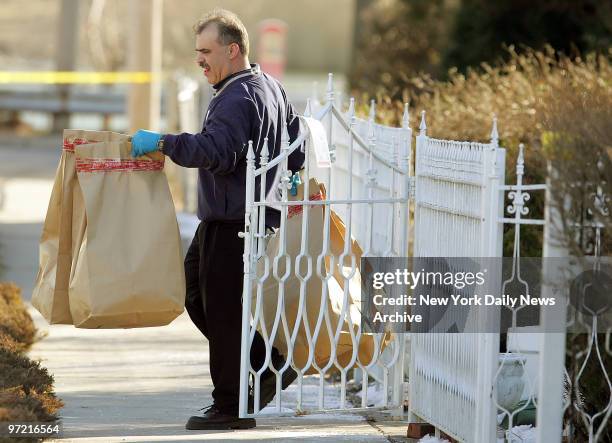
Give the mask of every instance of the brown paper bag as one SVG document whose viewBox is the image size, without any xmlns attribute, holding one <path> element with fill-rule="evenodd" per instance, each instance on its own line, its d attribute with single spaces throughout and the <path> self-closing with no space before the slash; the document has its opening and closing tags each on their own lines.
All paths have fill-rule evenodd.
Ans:
<svg viewBox="0 0 612 443">
<path fill-rule="evenodd" d="M 316 274 L 316 261 L 323 248 L 324 206 L 308 206 L 309 221 L 308 226 L 308 252 L 313 260 L 313 275 L 306 283 L 304 296 L 301 301 L 307 305 L 305 311 L 309 334 L 301 317 L 297 320 L 300 304 L 300 280 L 295 274 L 295 259 L 300 253 L 303 210 L 302 206 L 291 206 L 286 223 L 286 255 L 291 259 L 291 273 L 284 283 L 284 294 L 280 293 L 279 284 L 272 274 L 274 260 L 280 250 L 280 230 L 270 238 L 266 246 L 270 275 L 262 282 L 260 290 L 256 280 L 253 287 L 252 310 L 253 316 L 257 319 L 256 302 L 259 294 L 261 306 L 257 324 L 258 330 L 270 338 L 276 316 L 282 315 L 277 309 L 279 297 L 283 298 L 289 336 L 287 340 L 281 320 L 271 341 L 281 354 L 288 356 L 291 339 L 295 335 L 292 355 L 294 366 L 303 369 L 309 361 L 311 352 L 308 343 L 308 336 L 313 336 L 321 308 L 322 281 Z M 336 256 L 334 276 L 327 285 L 327 294 L 323 303 L 328 309 L 331 331 L 323 320 L 313 351 L 312 362 L 320 368 L 326 367 L 330 362 L 332 354 L 332 343 L 329 336 L 334 337 L 340 322 L 342 322 L 336 349 L 338 364 L 343 367 L 348 366 L 355 350 L 362 363 L 369 364 L 374 357 L 375 347 L 372 334 L 363 334 L 355 347 L 353 343 L 347 320 L 340 317 L 344 294 L 344 283 L 338 258 L 343 253 L 345 229 L 344 224 L 333 210 L 330 215 L 330 254 Z M 351 239 L 352 252 L 356 257 L 357 271 L 351 280 L 348 307 L 348 311 L 353 323 L 353 333 L 357 334 L 357 326 L 360 320 L 360 283 L 359 262 L 362 252 L 356 241 Z M 320 200 L 324 198 L 324 188 L 320 187 L 315 179 L 311 179 L 309 185 L 310 200 Z M 265 276 L 265 260 L 262 256 L 257 262 L 257 276 Z M 289 199 L 293 200 L 303 200 L 303 186 L 298 186 L 298 195 Z M 325 258 L 326 272 L 330 271 L 331 264 L 330 258 Z M 311 366 L 306 370 L 306 374 L 317 373 L 316 367 Z M 332 365 L 330 370 L 338 369 Z M 296 319 L 299 325 L 296 330 Z"/>
<path fill-rule="evenodd" d="M 74 192 L 73 215 L 73 255 L 69 289 L 70 310 L 75 326 L 83 328 L 129 328 L 165 325 L 181 314 L 184 308 L 185 286 L 179 231 L 167 181 L 163 173 L 164 155 L 159 153 L 134 159 L 130 156 L 129 136 L 110 132 L 79 131 L 79 137 L 88 139 L 94 136 L 102 142 L 76 146 L 76 164 L 78 184 Z"/>
<path fill-rule="evenodd" d="M 63 147 L 58 168 L 56 173 L 48 208 L 39 245 L 39 268 L 32 296 L 32 304 L 50 324 L 72 324 L 68 298 L 68 289 L 72 256 L 72 227 L 73 191 L 77 183 L 74 149 L 76 145 L 100 141 L 92 134 L 88 135 L 93 138 L 89 140 L 80 137 L 79 131 L 65 130 L 63 140 Z"/>
</svg>

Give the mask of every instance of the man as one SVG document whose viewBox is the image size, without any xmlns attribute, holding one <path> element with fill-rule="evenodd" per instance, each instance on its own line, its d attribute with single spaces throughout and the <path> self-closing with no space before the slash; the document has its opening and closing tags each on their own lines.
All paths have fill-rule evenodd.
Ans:
<svg viewBox="0 0 612 443">
<path fill-rule="evenodd" d="M 249 139 L 253 141 L 257 162 L 266 136 L 271 159 L 280 154 L 283 127 L 287 128 L 291 140 L 295 140 L 299 131 L 299 121 L 279 82 L 259 70 L 258 66 L 248 62 L 249 45 L 247 31 L 237 16 L 229 11 L 216 9 L 208 14 L 194 26 L 196 38 L 196 61 L 216 92 L 209 106 L 201 134 L 165 135 L 139 129 L 132 137 L 132 156 L 138 156 L 159 149 L 181 167 L 199 167 L 198 216 L 201 221 L 185 259 L 185 268 L 187 288 L 186 308 L 193 322 L 209 341 L 210 371 L 214 387 L 212 395 L 214 402 L 201 416 L 192 416 L 187 423 L 187 429 L 241 429 L 255 427 L 255 419 L 238 419 L 243 273 L 243 240 L 237 236 L 244 227 L 246 172 L 246 157 Z M 274 398 L 276 377 L 268 368 L 262 375 L 260 403 L 262 407 Z M 257 333 L 251 351 L 251 360 L 254 368 L 259 369 L 265 360 L 265 347 L 262 337 Z M 298 150 L 289 157 L 289 168 L 295 172 L 303 165 L 304 155 Z M 297 377 L 290 367 L 284 374 L 282 385 L 284 389 Z M 278 226 L 278 211 L 267 208 L 269 226 Z M 274 348 L 271 361 L 278 370 L 286 363 Z M 266 181 L 268 194 L 275 183 L 275 171 L 271 170 Z"/>
</svg>

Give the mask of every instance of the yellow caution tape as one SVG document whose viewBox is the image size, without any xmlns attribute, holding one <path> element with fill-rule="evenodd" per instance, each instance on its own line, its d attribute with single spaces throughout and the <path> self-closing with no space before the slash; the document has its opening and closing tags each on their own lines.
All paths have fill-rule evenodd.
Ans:
<svg viewBox="0 0 612 443">
<path fill-rule="evenodd" d="M 0 84 L 93 84 L 135 83 L 149 83 L 157 79 L 158 76 L 151 72 L 88 72 L 66 71 L 0 71 Z"/>
</svg>

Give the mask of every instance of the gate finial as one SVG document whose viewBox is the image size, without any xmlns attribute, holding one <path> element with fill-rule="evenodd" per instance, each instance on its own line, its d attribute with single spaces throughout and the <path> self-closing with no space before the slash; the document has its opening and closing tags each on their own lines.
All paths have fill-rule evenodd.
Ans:
<svg viewBox="0 0 612 443">
<path fill-rule="evenodd" d="M 497 118 L 495 114 L 493 114 L 493 119 L 492 128 L 490 136 L 493 147 L 497 148 L 499 144 L 499 138 L 497 124 Z"/>
<path fill-rule="evenodd" d="M 369 120 L 372 122 L 370 123 L 374 123 L 376 118 L 376 101 L 373 99 L 371 99 L 370 101 L 369 116 Z"/>
<path fill-rule="evenodd" d="M 519 152 L 517 157 L 516 168 L 517 179 L 518 179 L 519 175 L 522 181 L 522 177 L 524 174 L 524 144 L 520 142 L 519 147 Z"/>
<path fill-rule="evenodd" d="M 309 98 L 307 98 L 306 105 L 304 112 L 304 116 L 306 117 L 310 117 L 312 116 L 311 99 Z"/>
<path fill-rule="evenodd" d="M 355 101 L 354 97 L 351 97 L 349 103 L 348 115 L 350 120 L 350 124 L 354 124 L 355 116 Z"/>
<path fill-rule="evenodd" d="M 253 142 L 250 140 L 249 139 L 248 145 L 248 149 L 246 157 L 247 163 L 247 164 L 252 163 L 250 164 L 254 164 L 255 156 L 253 148 Z"/>
<path fill-rule="evenodd" d="M 269 153 L 268 143 L 268 139 L 269 138 L 265 137 L 262 149 L 260 156 L 260 164 L 263 166 L 267 165 L 268 161 Z"/>
<path fill-rule="evenodd" d="M 283 122 L 281 136 L 281 151 L 283 152 L 288 150 L 291 142 L 290 141 L 287 125 Z"/>
<path fill-rule="evenodd" d="M 407 101 L 404 105 L 404 110 L 402 118 L 402 126 L 404 129 L 408 129 L 409 127 L 409 104 Z"/>
<path fill-rule="evenodd" d="M 425 110 L 422 110 L 421 115 L 421 120 L 419 128 L 420 132 L 420 135 L 426 135 L 426 130 L 427 128 L 425 118 Z"/>
<path fill-rule="evenodd" d="M 333 79 L 333 73 L 329 73 L 328 75 L 327 92 L 327 100 L 329 103 L 333 103 L 334 98 Z"/>
</svg>

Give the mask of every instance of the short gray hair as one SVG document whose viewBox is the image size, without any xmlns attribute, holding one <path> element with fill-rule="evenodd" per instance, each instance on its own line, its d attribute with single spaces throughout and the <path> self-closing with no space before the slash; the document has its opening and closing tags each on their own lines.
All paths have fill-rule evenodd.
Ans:
<svg viewBox="0 0 612 443">
<path fill-rule="evenodd" d="M 249 52 L 249 43 L 247 30 L 242 22 L 237 15 L 230 11 L 224 9 L 216 8 L 204 15 L 193 27 L 195 34 L 199 35 L 206 27 L 212 23 L 216 24 L 218 31 L 218 41 L 220 44 L 227 45 L 234 43 L 238 44 L 241 54 L 248 56 Z"/>
</svg>

